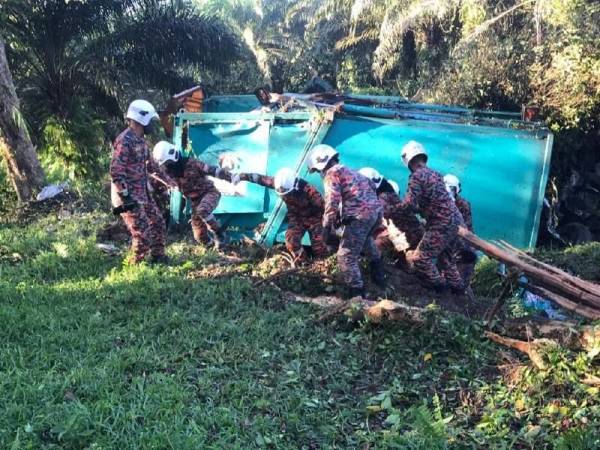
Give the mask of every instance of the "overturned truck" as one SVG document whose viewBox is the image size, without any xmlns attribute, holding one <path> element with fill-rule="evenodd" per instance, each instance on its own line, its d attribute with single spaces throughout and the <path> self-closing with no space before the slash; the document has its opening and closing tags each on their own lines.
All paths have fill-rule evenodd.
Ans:
<svg viewBox="0 0 600 450">
<path fill-rule="evenodd" d="M 294 95 L 272 95 L 261 104 L 257 96 L 220 96 L 193 100 L 193 91 L 182 104 L 189 106 L 175 114 L 172 130 L 173 143 L 181 150 L 192 154 L 210 164 L 219 164 L 234 171 L 255 172 L 272 175 L 281 167 L 289 167 L 321 189 L 322 184 L 318 176 L 306 174 L 305 159 L 313 145 L 324 143 L 334 146 L 340 153 L 342 162 L 352 168 L 373 167 L 389 179 L 397 182 L 403 193 L 408 179 L 408 170 L 400 164 L 400 150 L 405 143 L 413 139 L 423 143 L 430 154 L 430 166 L 443 173 L 453 173 L 461 179 L 464 195 L 472 202 L 475 231 L 484 239 L 503 240 L 517 247 L 527 249 L 535 246 L 552 150 L 553 135 L 542 123 L 522 121 L 519 114 L 481 111 L 468 109 L 411 103 L 396 97 L 351 96 L 334 94 Z M 216 213 L 231 232 L 253 236 L 266 246 L 283 240 L 285 206 L 275 193 L 257 185 L 245 183 L 235 186 L 215 180 L 222 197 Z M 173 194 L 171 201 L 172 220 L 176 223 L 184 222 L 190 211 L 180 194 Z M 264 222 L 261 232 L 255 236 L 254 230 Z"/>
</svg>

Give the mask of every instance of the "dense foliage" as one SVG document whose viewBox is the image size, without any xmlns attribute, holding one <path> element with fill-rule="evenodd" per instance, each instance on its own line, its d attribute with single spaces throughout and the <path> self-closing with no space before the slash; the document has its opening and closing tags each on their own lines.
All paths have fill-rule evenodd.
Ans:
<svg viewBox="0 0 600 450">
<path fill-rule="evenodd" d="M 106 151 L 105 140 L 112 140 L 116 128 L 109 126 L 117 118 L 121 122 L 123 108 L 138 94 L 161 103 L 168 96 L 197 82 L 197 71 L 201 69 L 224 70 L 238 52 L 237 40 L 220 21 L 202 14 L 187 2 L 146 0 L 98 0 L 88 1 L 48 0 L 6 0 L 0 3 L 0 21 L 7 44 L 12 70 L 24 108 L 24 114 L 39 147 L 40 154 L 50 162 L 57 162 L 67 168 L 66 175 L 93 178 L 99 174 L 98 162 Z"/>
</svg>

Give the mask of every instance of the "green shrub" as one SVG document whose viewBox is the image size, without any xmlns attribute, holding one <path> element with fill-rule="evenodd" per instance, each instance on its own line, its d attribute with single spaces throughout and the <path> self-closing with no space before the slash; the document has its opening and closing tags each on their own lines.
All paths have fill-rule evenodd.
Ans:
<svg viewBox="0 0 600 450">
<path fill-rule="evenodd" d="M 99 119 L 91 112 L 82 106 L 78 106 L 73 118 L 67 121 L 54 116 L 48 119 L 43 127 L 42 146 L 40 152 L 42 162 L 49 182 L 59 182 L 67 179 L 72 180 L 96 180 L 101 176 L 100 164 L 102 156 L 110 153 L 104 142 L 103 121 Z"/>
</svg>

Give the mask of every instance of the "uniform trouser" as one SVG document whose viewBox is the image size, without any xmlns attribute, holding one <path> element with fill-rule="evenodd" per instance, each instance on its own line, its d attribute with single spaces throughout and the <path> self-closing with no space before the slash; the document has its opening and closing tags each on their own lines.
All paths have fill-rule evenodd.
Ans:
<svg viewBox="0 0 600 450">
<path fill-rule="evenodd" d="M 314 255 L 318 258 L 322 258 L 328 256 L 328 250 L 323 238 L 323 229 L 320 216 L 296 218 L 288 216 L 288 225 L 285 237 L 285 242 L 287 250 L 294 255 L 300 255 L 302 248 L 301 240 L 304 234 L 308 232 L 310 237 L 311 245 Z"/>
<path fill-rule="evenodd" d="M 454 223 L 448 223 L 428 227 L 415 251 L 410 253 L 409 259 L 412 263 L 417 273 L 430 285 L 441 285 L 446 284 L 450 287 L 460 289 L 464 287 L 462 280 L 457 268 L 456 261 L 456 248 L 459 243 L 458 238 L 458 224 Z"/>
<path fill-rule="evenodd" d="M 145 259 L 149 252 L 154 258 L 164 256 L 165 252 L 165 234 L 166 230 L 164 218 L 162 216 L 160 210 L 151 197 L 146 203 L 140 203 L 134 210 L 123 213 L 121 215 L 132 238 L 131 248 L 133 252 L 133 262 L 137 263 Z"/>
<path fill-rule="evenodd" d="M 381 255 L 374 242 L 373 235 L 374 230 L 379 226 L 381 219 L 381 215 L 376 215 L 365 219 L 353 219 L 344 227 L 340 243 L 337 254 L 337 260 L 345 282 L 350 288 L 363 288 L 364 284 L 360 268 L 360 258 L 362 251 L 372 261 L 380 259 Z"/>
<path fill-rule="evenodd" d="M 463 285 L 466 287 L 470 286 L 472 277 L 474 272 L 477 260 L 477 255 L 473 248 L 461 238 L 459 238 L 459 244 L 456 258 L 458 270 L 463 281 Z"/>
<path fill-rule="evenodd" d="M 207 244 L 210 241 L 209 230 L 216 234 L 220 231 L 220 225 L 213 214 L 213 212 L 218 205 L 221 195 L 217 190 L 211 191 L 202 196 L 191 199 L 192 205 L 192 213 L 191 222 L 194 239 L 199 243 Z"/>
</svg>

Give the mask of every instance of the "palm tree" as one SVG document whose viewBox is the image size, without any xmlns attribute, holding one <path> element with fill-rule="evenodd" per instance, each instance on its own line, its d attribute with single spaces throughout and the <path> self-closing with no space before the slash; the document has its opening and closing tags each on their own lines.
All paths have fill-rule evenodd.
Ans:
<svg viewBox="0 0 600 450">
<path fill-rule="evenodd" d="M 200 14 L 188 0 L 4 0 L 0 4 L 0 29 L 4 29 L 9 57 L 29 122 L 37 138 L 56 139 L 63 143 L 77 141 L 82 145 L 67 157 L 82 158 L 88 147 L 82 141 L 98 142 L 98 130 L 93 131 L 95 118 L 109 116 L 122 118 L 122 110 L 133 95 L 155 89 L 173 93 L 195 82 L 193 74 L 200 70 L 224 70 L 238 53 L 238 41 L 220 19 Z"/>
<path fill-rule="evenodd" d="M 298 45 L 297 39 L 289 31 L 285 23 L 286 12 L 292 5 L 292 0 L 279 0 L 275 1 L 263 0 L 196 0 L 201 10 L 220 17 L 229 24 L 242 39 L 252 54 L 256 62 L 265 83 L 269 83 L 274 91 L 282 91 L 286 81 L 284 77 L 285 67 L 291 58 L 290 50 Z"/>
</svg>

